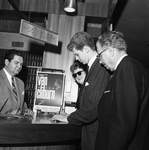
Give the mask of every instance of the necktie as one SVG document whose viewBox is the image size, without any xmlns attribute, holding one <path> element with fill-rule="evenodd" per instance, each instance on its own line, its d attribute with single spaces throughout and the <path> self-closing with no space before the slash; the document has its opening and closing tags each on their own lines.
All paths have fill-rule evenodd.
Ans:
<svg viewBox="0 0 149 150">
<path fill-rule="evenodd" d="M 12 85 L 14 96 L 15 94 L 16 101 L 18 101 L 16 88 L 14 80 L 14 77 L 12 77 Z"/>
<path fill-rule="evenodd" d="M 86 71 L 86 76 L 88 74 L 89 70 L 89 66 L 87 64 Z"/>
</svg>

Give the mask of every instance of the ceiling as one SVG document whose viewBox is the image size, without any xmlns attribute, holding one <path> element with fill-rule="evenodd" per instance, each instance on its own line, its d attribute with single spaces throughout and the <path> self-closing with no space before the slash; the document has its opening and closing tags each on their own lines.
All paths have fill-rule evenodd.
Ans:
<svg viewBox="0 0 149 150">
<path fill-rule="evenodd" d="M 149 68 L 149 1 L 147 0 L 119 0 L 100 0 L 100 1 L 105 3 L 110 1 L 113 3 L 111 8 L 109 8 L 112 15 L 113 12 L 113 25 L 114 29 L 118 30 L 124 33 L 124 38 L 126 39 L 128 46 L 128 54 L 132 56 L 134 58 L 142 62 L 146 68 Z M 21 18 L 29 20 L 28 19 L 28 18 L 33 22 L 43 22 L 45 17 L 47 17 L 47 13 L 32 12 L 31 16 L 29 12 L 21 11 L 19 11 L 19 5 L 18 0 L 7 0 L 7 2 L 9 2 L 13 9 L 9 10 L 6 10 L 0 9 L 0 20 L 20 20 Z M 86 2 L 99 3 L 99 0 L 78 0 L 78 2 Z"/>
</svg>

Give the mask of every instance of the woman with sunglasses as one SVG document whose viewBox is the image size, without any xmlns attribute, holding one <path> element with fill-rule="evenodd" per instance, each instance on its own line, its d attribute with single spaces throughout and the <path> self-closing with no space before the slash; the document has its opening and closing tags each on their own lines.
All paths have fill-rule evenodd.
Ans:
<svg viewBox="0 0 149 150">
<path fill-rule="evenodd" d="M 72 75 L 79 87 L 80 89 L 80 87 L 83 83 L 85 79 L 86 75 L 87 65 L 82 64 L 82 63 L 77 60 L 76 59 L 72 65 L 71 64 L 70 70 L 72 74 Z"/>
</svg>

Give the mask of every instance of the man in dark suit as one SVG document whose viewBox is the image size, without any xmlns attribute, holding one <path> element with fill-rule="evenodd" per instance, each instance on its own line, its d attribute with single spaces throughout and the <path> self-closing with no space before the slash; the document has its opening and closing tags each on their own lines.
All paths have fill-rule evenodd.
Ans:
<svg viewBox="0 0 149 150">
<path fill-rule="evenodd" d="M 148 150 L 149 146 L 149 140 L 148 142 L 149 132 L 149 76 L 146 70 L 141 63 L 133 59 L 127 55 L 127 46 L 122 33 L 115 31 L 109 31 L 102 34 L 98 39 L 97 43 L 96 43 L 99 54 L 100 63 L 104 64 L 107 69 L 114 71 L 112 76 L 100 102 L 98 110 L 98 123 L 99 121 L 97 137 L 96 139 L 95 150 Z"/>
<path fill-rule="evenodd" d="M 24 104 L 24 85 L 23 81 L 16 77 L 14 76 L 16 75 L 21 71 L 23 63 L 23 58 L 21 52 L 18 51 L 13 49 L 14 50 L 8 50 L 6 53 L 4 60 L 5 65 L 3 69 L 1 70 L 0 71 L 0 114 L 17 114 L 22 112 L 23 110 L 23 108 L 26 112 L 26 114 L 33 114 L 32 110 L 28 109 L 26 104 Z"/>
<path fill-rule="evenodd" d="M 95 48 L 94 40 L 93 39 L 88 33 L 84 32 L 78 32 L 73 36 L 68 45 L 67 48 L 74 53 L 76 60 L 78 60 L 84 64 L 88 64 L 89 69 L 83 85 L 82 86 L 79 93 L 78 102 L 78 106 L 77 110 L 69 115 L 63 116 L 54 116 L 53 120 L 54 119 L 58 119 L 62 121 L 64 120 L 69 122 L 70 123 L 82 124 L 81 149 L 82 150 L 93 150 L 94 148 L 98 124 L 97 119 L 97 108 L 101 98 L 109 79 L 109 74 L 104 67 L 100 65 L 99 61 L 97 58 L 97 52 Z"/>
</svg>

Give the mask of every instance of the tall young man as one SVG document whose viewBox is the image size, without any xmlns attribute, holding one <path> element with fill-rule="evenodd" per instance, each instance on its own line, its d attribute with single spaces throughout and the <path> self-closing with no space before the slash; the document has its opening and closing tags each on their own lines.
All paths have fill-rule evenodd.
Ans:
<svg viewBox="0 0 149 150">
<path fill-rule="evenodd" d="M 81 146 L 81 150 L 94 150 L 95 141 L 97 130 L 98 125 L 97 118 L 97 108 L 103 93 L 105 89 L 109 79 L 109 74 L 104 67 L 100 65 L 99 61 L 97 58 L 97 53 L 94 42 L 93 38 L 87 33 L 85 32 L 77 32 L 72 38 L 67 46 L 68 50 L 73 52 L 76 59 L 83 63 L 88 65 L 88 72 L 83 85 L 79 92 L 78 102 L 78 109 L 74 112 L 69 115 L 61 116 L 63 115 L 54 116 L 53 119 L 58 119 L 62 121 L 66 121 L 70 123 L 82 124 L 82 127 Z"/>
</svg>

